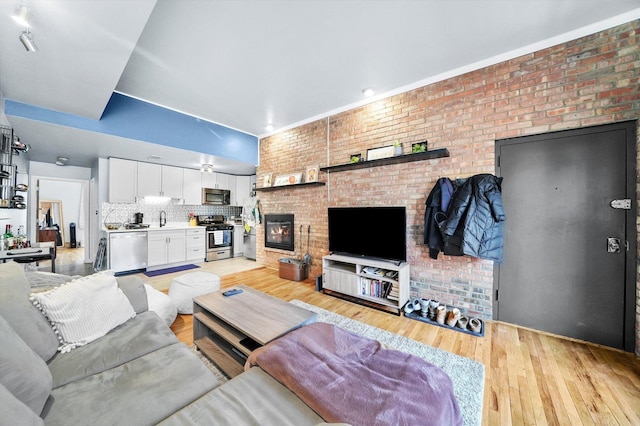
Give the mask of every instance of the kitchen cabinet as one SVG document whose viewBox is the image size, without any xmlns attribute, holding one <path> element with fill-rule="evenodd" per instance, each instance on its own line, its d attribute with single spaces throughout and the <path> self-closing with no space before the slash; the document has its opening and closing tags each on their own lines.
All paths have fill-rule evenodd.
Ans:
<svg viewBox="0 0 640 426">
<path fill-rule="evenodd" d="M 185 205 L 201 205 L 202 197 L 202 174 L 199 170 L 187 169 L 183 169 L 183 197 Z"/>
<path fill-rule="evenodd" d="M 138 162 L 137 183 L 138 188 L 137 193 L 138 197 L 153 196 L 160 196 L 179 199 L 182 199 L 182 192 L 183 172 L 182 168 L 174 167 L 142 162 Z"/>
<path fill-rule="evenodd" d="M 250 176 L 236 176 L 236 180 L 235 191 L 233 191 L 235 194 L 235 205 L 242 206 L 250 200 L 251 188 Z"/>
<path fill-rule="evenodd" d="M 156 231 L 148 232 L 148 267 L 183 262 L 186 260 L 186 235 L 184 230 L 174 230 L 170 231 Z"/>
<path fill-rule="evenodd" d="M 219 173 L 213 172 L 214 173 L 202 172 L 202 187 L 205 188 L 222 189 L 231 190 L 235 190 L 235 176 L 223 173 Z"/>
<path fill-rule="evenodd" d="M 218 188 L 217 185 L 217 179 L 218 173 L 213 172 L 211 173 L 207 172 L 203 172 L 201 178 L 202 180 L 201 185 L 202 183 L 202 188 L 214 188 L 212 189 Z"/>
<path fill-rule="evenodd" d="M 185 230 L 186 240 L 186 260 L 188 261 L 203 262 L 206 257 L 206 252 L 205 229 L 200 227 L 196 228 Z"/>
<path fill-rule="evenodd" d="M 233 249 L 233 257 L 240 257 L 244 255 L 244 225 L 234 225 Z"/>
<path fill-rule="evenodd" d="M 138 197 L 153 196 L 161 196 L 161 179 L 162 177 L 161 166 L 157 164 L 138 162 L 137 183 L 137 193 Z"/>
<path fill-rule="evenodd" d="M 109 176 L 108 180 L 109 184 L 108 195 L 109 202 L 114 203 L 135 203 L 137 194 L 138 169 L 136 161 L 114 158 L 109 158 Z"/>
<path fill-rule="evenodd" d="M 161 190 L 162 196 L 177 199 L 183 199 L 183 169 L 178 167 L 168 166 L 161 166 L 161 182 L 162 186 Z"/>
<path fill-rule="evenodd" d="M 222 173 L 217 173 L 217 184 L 216 188 L 219 189 L 224 189 L 228 190 L 231 189 L 229 185 L 230 185 L 230 177 L 232 176 Z"/>
</svg>

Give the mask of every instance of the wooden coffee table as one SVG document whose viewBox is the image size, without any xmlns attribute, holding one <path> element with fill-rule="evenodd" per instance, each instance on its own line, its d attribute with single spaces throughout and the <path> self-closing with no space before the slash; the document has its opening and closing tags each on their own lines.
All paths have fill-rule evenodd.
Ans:
<svg viewBox="0 0 640 426">
<path fill-rule="evenodd" d="M 193 323 L 194 342 L 202 353 L 210 359 L 228 376 L 233 377 L 243 372 L 243 366 L 249 354 L 255 349 L 297 328 L 316 321 L 317 314 L 243 285 L 234 288 L 243 289 L 242 293 L 227 297 L 222 295 L 223 291 L 215 292 L 194 298 Z"/>
</svg>

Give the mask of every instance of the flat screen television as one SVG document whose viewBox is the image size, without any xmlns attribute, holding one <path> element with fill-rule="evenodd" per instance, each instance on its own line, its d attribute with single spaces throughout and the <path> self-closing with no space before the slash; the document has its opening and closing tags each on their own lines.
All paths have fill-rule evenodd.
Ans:
<svg viewBox="0 0 640 426">
<path fill-rule="evenodd" d="M 406 262 L 406 207 L 337 207 L 328 209 L 329 252 L 354 256 Z"/>
</svg>

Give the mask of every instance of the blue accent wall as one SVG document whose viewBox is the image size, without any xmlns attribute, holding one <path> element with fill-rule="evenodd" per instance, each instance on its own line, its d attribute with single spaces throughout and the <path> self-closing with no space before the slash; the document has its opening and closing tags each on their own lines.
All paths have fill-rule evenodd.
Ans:
<svg viewBox="0 0 640 426">
<path fill-rule="evenodd" d="M 251 164 L 258 164 L 258 137 L 201 119 L 164 108 L 117 93 L 113 93 L 99 121 L 5 99 L 5 114 L 70 127 L 179 148 L 231 159 Z"/>
</svg>

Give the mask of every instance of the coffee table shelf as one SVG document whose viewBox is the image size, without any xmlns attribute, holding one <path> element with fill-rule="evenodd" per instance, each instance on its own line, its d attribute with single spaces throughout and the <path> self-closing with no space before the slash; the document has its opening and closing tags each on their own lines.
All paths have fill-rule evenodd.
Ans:
<svg viewBox="0 0 640 426">
<path fill-rule="evenodd" d="M 211 339 L 207 337 L 204 337 L 194 341 L 199 350 L 210 359 L 213 360 L 224 373 L 231 377 L 235 377 L 243 372 L 243 368 L 241 364 L 239 364 L 237 360 L 231 356 Z"/>
<path fill-rule="evenodd" d="M 221 292 L 215 292 L 194 298 L 193 323 L 194 342 L 205 356 L 215 363 L 228 376 L 233 377 L 241 373 L 246 360 L 253 350 L 301 326 L 316 321 L 316 314 L 243 285 L 238 285 L 243 292 L 226 298 Z"/>
</svg>

